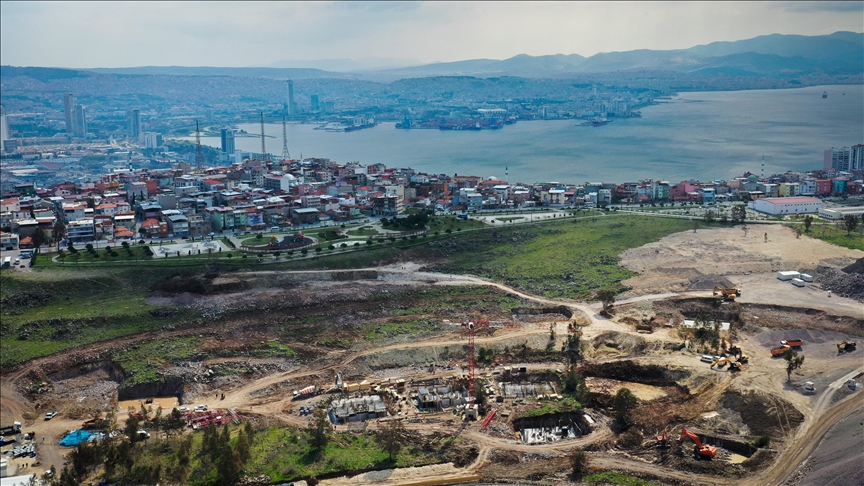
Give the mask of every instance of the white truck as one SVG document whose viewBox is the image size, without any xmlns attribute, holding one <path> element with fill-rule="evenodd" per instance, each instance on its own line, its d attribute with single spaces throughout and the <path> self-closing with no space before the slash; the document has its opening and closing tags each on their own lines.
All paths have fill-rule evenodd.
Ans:
<svg viewBox="0 0 864 486">
<path fill-rule="evenodd" d="M 315 395 L 318 393 L 319 389 L 317 385 L 312 385 L 304 388 L 300 390 L 293 392 L 293 399 L 297 400 L 307 398 Z"/>
</svg>

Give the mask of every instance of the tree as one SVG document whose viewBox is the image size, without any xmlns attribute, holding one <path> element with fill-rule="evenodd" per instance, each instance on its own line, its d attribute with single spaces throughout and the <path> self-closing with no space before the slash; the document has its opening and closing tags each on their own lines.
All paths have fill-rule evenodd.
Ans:
<svg viewBox="0 0 864 486">
<path fill-rule="evenodd" d="M 746 219 L 746 206 L 742 205 L 734 205 L 731 210 L 731 216 L 733 223 L 743 223 Z"/>
<path fill-rule="evenodd" d="M 844 227 L 847 232 L 847 236 L 851 234 L 857 228 L 858 224 L 858 218 L 853 215 L 846 215 L 844 218 Z M 35 241 L 35 235 L 34 237 L 34 243 Z"/>
<path fill-rule="evenodd" d="M 589 460 L 587 455 L 581 447 L 574 448 L 568 455 L 568 458 L 573 476 L 578 476 L 584 473 L 588 470 Z"/>
<path fill-rule="evenodd" d="M 384 452 L 388 452 L 389 460 L 392 462 L 403 446 L 405 439 L 405 431 L 404 426 L 401 420 L 391 420 L 381 425 L 376 436 L 376 440 Z"/>
<path fill-rule="evenodd" d="M 45 231 L 41 228 L 37 228 L 33 235 L 33 243 L 36 248 L 40 247 L 49 242 L 48 237 Z"/>
<path fill-rule="evenodd" d="M 578 372 L 575 367 L 571 367 L 570 371 L 568 371 L 564 378 L 563 384 L 564 392 L 571 395 L 585 407 L 590 401 L 590 392 L 584 380 Z"/>
<path fill-rule="evenodd" d="M 809 232 L 813 221 L 813 217 L 810 215 L 806 215 L 804 219 L 805 232 Z"/>
<path fill-rule="evenodd" d="M 620 388 L 612 400 L 612 405 L 615 411 L 617 421 L 622 425 L 628 425 L 631 420 L 631 413 L 637 403 L 637 399 L 628 388 Z"/>
<path fill-rule="evenodd" d="M 611 314 L 614 309 L 614 304 L 616 295 L 615 291 L 609 288 L 598 290 L 595 297 L 600 300 L 603 306 L 603 312 L 607 314 Z"/>
<path fill-rule="evenodd" d="M 562 346 L 561 352 L 566 359 L 568 363 L 572 365 L 582 358 L 581 340 L 582 332 L 576 329 L 574 325 L 571 322 L 568 326 L 568 334 L 566 339 Z"/>
<path fill-rule="evenodd" d="M 704 216 L 704 218 L 705 222 L 709 224 L 714 222 L 716 217 L 716 216 L 713 210 L 708 210 Z"/>
<path fill-rule="evenodd" d="M 787 364 L 786 368 L 787 376 L 787 381 L 791 381 L 791 374 L 794 370 L 799 369 L 802 367 L 805 358 L 803 355 L 799 355 L 797 352 L 790 348 L 786 352 L 783 357 Z"/>
<path fill-rule="evenodd" d="M 67 233 L 66 225 L 61 221 L 57 221 L 54 226 L 52 230 L 52 239 L 59 248 L 60 241 L 64 239 Z"/>
<path fill-rule="evenodd" d="M 313 414 L 313 419 L 307 432 L 310 436 L 310 442 L 313 448 L 320 451 L 326 446 L 329 440 L 328 435 L 331 429 L 331 426 L 326 411 L 322 408 L 316 408 Z"/>
</svg>

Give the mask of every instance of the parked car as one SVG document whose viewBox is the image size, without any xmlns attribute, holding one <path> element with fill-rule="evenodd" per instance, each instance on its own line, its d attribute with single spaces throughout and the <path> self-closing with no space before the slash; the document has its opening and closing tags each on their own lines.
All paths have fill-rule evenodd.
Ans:
<svg viewBox="0 0 864 486">
<path fill-rule="evenodd" d="M 56 411 L 53 411 L 46 413 L 45 418 L 46 422 L 48 420 L 50 420 L 56 416 L 57 414 L 57 412 Z"/>
</svg>

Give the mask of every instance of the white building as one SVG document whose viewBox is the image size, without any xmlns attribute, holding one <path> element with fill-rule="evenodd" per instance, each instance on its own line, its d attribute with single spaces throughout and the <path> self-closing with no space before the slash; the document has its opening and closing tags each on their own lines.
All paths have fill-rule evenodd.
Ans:
<svg viewBox="0 0 864 486">
<path fill-rule="evenodd" d="M 821 209 L 822 202 L 819 198 L 801 196 L 795 197 L 776 198 L 772 197 L 759 199 L 749 203 L 748 207 L 753 210 L 771 215 L 781 215 L 794 214 L 817 213 Z"/>
<path fill-rule="evenodd" d="M 830 208 L 820 208 L 818 213 L 821 218 L 832 220 L 843 220 L 847 215 L 851 215 L 860 218 L 863 213 L 864 215 L 864 207 L 834 207 Z"/>
</svg>

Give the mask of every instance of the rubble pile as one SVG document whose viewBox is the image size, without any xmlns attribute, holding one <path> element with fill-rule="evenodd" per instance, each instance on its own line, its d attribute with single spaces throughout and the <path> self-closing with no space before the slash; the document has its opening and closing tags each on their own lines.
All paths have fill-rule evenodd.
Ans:
<svg viewBox="0 0 864 486">
<path fill-rule="evenodd" d="M 820 284 L 824 290 L 829 290 L 839 296 L 853 299 L 864 303 L 864 274 L 858 271 L 857 263 L 846 268 L 853 269 L 850 273 L 846 273 L 846 269 L 842 270 L 825 266 L 821 266 L 814 270 L 805 270 L 804 272 L 813 276 L 816 282 Z"/>
</svg>

